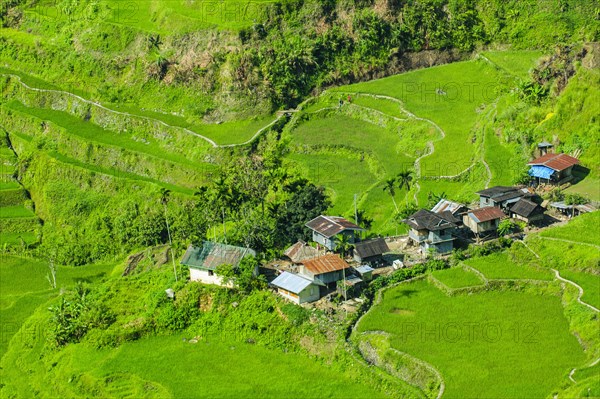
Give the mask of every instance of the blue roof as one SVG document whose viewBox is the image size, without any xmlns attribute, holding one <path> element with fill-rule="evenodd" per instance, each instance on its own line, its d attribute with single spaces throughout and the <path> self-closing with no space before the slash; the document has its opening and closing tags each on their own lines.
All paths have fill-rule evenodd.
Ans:
<svg viewBox="0 0 600 399">
<path fill-rule="evenodd" d="M 366 273 L 371 272 L 374 270 L 373 268 L 367 265 L 363 265 L 354 269 L 359 273 L 362 274 Z"/>
<path fill-rule="evenodd" d="M 298 275 L 284 271 L 283 273 L 270 283 L 277 287 L 284 289 L 293 293 L 298 294 L 304 290 L 307 287 L 312 284 L 312 281 Z"/>
<path fill-rule="evenodd" d="M 554 170 L 548 167 L 540 165 L 533 165 L 528 172 L 530 176 L 540 178 L 546 179 L 550 179 L 550 178 L 554 172 Z"/>
</svg>

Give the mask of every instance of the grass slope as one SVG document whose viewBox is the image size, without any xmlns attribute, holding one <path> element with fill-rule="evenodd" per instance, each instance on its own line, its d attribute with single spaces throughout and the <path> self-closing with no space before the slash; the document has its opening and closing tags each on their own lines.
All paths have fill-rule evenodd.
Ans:
<svg viewBox="0 0 600 399">
<path fill-rule="evenodd" d="M 338 90 L 386 95 L 402 101 L 408 110 L 417 116 L 431 120 L 441 127 L 446 132 L 446 138 L 436 143 L 436 152 L 423 160 L 423 176 L 455 175 L 469 166 L 475 154 L 475 146 L 471 140 L 473 127 L 477 119 L 479 106 L 492 103 L 501 91 L 505 90 L 506 86 L 499 71 L 482 61 L 466 61 L 414 71 L 369 82 L 361 83 L 344 87 Z M 437 94 L 438 88 L 447 94 Z"/>
<path fill-rule="evenodd" d="M 585 358 L 584 354 L 575 337 L 569 333 L 569 325 L 563 314 L 562 306 L 558 297 L 509 291 L 501 292 L 494 291 L 449 297 L 425 281 L 421 280 L 394 288 L 384 292 L 382 302 L 371 310 L 360 323 L 358 331 L 382 330 L 392 334 L 392 344 L 395 348 L 424 360 L 439 369 L 446 383 L 445 398 L 546 398 L 571 369 L 581 365 Z"/>
<path fill-rule="evenodd" d="M 431 275 L 438 280 L 451 289 L 483 285 L 481 278 L 474 273 L 461 267 L 456 267 L 448 269 L 435 271 Z"/>
<path fill-rule="evenodd" d="M 553 275 L 548 269 L 538 269 L 531 266 L 524 265 L 513 262 L 506 252 L 502 252 L 483 257 L 477 257 L 469 259 L 463 262 L 468 265 L 481 272 L 487 279 L 524 279 L 547 280 L 553 280 Z"/>
<path fill-rule="evenodd" d="M 49 274 L 48 264 L 42 261 L 2 255 L 0 266 L 0 320 L 2 320 L 2 338 L 0 342 L 0 358 L 4 355 L 8 347 L 11 337 L 18 331 L 25 320 L 32 315 L 36 308 L 42 305 L 52 298 L 59 294 L 61 288 L 71 287 L 79 281 L 91 282 L 102 278 L 109 274 L 114 268 L 114 264 L 97 265 L 75 268 L 58 266 L 56 275 L 57 281 L 57 289 L 52 289 L 47 278 Z"/>
<path fill-rule="evenodd" d="M 77 345 L 68 351 L 72 359 L 69 371 L 87 374 L 100 378 L 111 375 L 129 374 L 165 388 L 170 397 L 203 398 L 240 398 L 249 397 L 276 398 L 280 397 L 301 398 L 315 397 L 326 398 L 381 398 L 385 395 L 353 379 L 351 372 L 337 372 L 300 354 L 286 353 L 248 344 L 217 339 L 203 339 L 194 345 L 182 340 L 182 336 L 149 337 L 133 343 L 127 343 L 116 349 L 98 352 L 82 345 Z"/>
</svg>

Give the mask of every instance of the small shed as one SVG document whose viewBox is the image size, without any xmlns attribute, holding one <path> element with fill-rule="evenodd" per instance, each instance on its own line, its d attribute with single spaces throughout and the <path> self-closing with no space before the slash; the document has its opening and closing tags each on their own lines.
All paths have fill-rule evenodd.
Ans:
<svg viewBox="0 0 600 399">
<path fill-rule="evenodd" d="M 364 262 L 381 262 L 383 259 L 383 254 L 389 252 L 390 250 L 384 238 L 376 238 L 370 240 L 362 241 L 355 244 L 354 249 L 354 260 L 361 263 Z"/>
<path fill-rule="evenodd" d="M 342 284 L 337 286 L 337 291 L 342 295 L 346 297 L 354 297 L 359 295 L 363 285 L 364 285 L 363 279 L 353 274 L 350 274 L 344 279 Z"/>
<path fill-rule="evenodd" d="M 572 173 L 573 167 L 579 163 L 578 159 L 563 153 L 558 154 L 548 153 L 540 157 L 539 157 L 528 163 L 531 168 L 528 173 L 532 178 L 537 179 L 537 183 L 560 184 L 569 181 L 573 178 Z"/>
<path fill-rule="evenodd" d="M 543 220 L 544 216 L 545 209 L 541 206 L 530 200 L 522 198 L 514 204 L 510 209 L 510 216 L 517 219 L 522 220 L 528 223 L 535 223 Z"/>
<path fill-rule="evenodd" d="M 372 274 L 374 270 L 373 268 L 368 265 L 361 265 L 361 266 L 354 268 L 355 272 L 361 277 L 363 281 L 368 281 L 372 280 Z"/>
<path fill-rule="evenodd" d="M 550 143 L 546 141 L 542 141 L 544 142 L 539 143 L 537 147 L 540 154 L 542 156 L 546 154 L 553 148 L 553 144 Z"/>
<path fill-rule="evenodd" d="M 487 207 L 471 210 L 463 218 L 463 222 L 473 233 L 477 234 L 495 231 L 498 227 L 500 220 L 506 216 L 499 208 L 492 206 Z"/>
<path fill-rule="evenodd" d="M 549 207 L 554 209 L 560 213 L 569 217 L 576 216 L 581 214 L 595 211 L 595 208 L 589 204 L 575 205 L 568 205 L 563 201 L 558 202 L 553 202 L 549 204 Z"/>
<path fill-rule="evenodd" d="M 356 232 L 360 231 L 364 231 L 364 229 L 342 217 L 336 216 L 327 216 L 321 215 L 316 218 L 308 222 L 306 225 L 313 233 L 313 241 L 322 245 L 326 248 L 331 251 L 335 250 L 337 243 L 335 237 L 342 234 L 348 236 L 349 242 L 353 243 L 356 241 L 355 236 Z"/>
<path fill-rule="evenodd" d="M 216 268 L 219 266 L 229 264 L 236 268 L 245 256 L 256 256 L 256 252 L 252 249 L 219 243 L 205 241 L 201 247 L 190 245 L 186 251 L 180 263 L 188 267 L 190 271 L 190 281 L 200 281 L 207 284 L 212 284 L 230 286 L 230 284 L 225 284 L 220 277 L 215 274 Z M 258 275 L 258 269 L 257 267 L 254 274 Z"/>
<path fill-rule="evenodd" d="M 310 279 L 299 275 L 285 271 L 270 283 L 277 288 L 279 294 L 285 298 L 297 304 L 316 301 L 320 298 L 319 287 L 313 283 Z"/>
</svg>

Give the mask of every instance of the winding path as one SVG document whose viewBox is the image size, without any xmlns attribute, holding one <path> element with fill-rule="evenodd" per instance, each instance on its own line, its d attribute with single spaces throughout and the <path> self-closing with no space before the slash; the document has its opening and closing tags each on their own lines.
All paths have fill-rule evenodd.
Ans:
<svg viewBox="0 0 600 399">
<path fill-rule="evenodd" d="M 432 125 L 440 134 L 442 139 L 446 138 L 446 133 L 439 125 L 430 119 L 419 117 L 405 108 L 404 103 L 398 99 L 390 96 L 361 92 L 351 92 L 351 94 L 392 101 L 398 104 L 401 111 L 411 119 L 422 121 Z M 432 155 L 435 151 L 434 140 L 429 140 L 426 145 L 429 150 L 416 159 L 414 163 L 414 167 L 416 178 L 418 180 L 421 176 L 421 160 L 426 157 Z M 418 203 L 417 196 L 421 188 L 418 182 L 413 185 L 417 188 L 413 196 L 415 201 Z"/>
<path fill-rule="evenodd" d="M 551 237 L 547 237 L 542 235 L 538 235 L 538 239 L 539 238 L 546 240 L 558 241 L 562 242 L 575 244 L 589 246 L 593 247 L 600 250 L 600 246 L 598 245 L 576 241 L 558 238 Z"/>
<path fill-rule="evenodd" d="M 278 116 L 271 122 L 257 131 L 250 139 L 242 143 L 229 144 L 223 145 L 218 144 L 210 138 L 184 127 L 169 124 L 159 119 L 112 109 L 105 106 L 100 103 L 87 99 L 73 93 L 66 91 L 50 89 L 43 89 L 30 86 L 23 82 L 21 77 L 18 75 L 7 73 L 0 73 L 2 75 L 13 77 L 24 87 L 30 90 L 38 92 L 54 93 L 62 95 L 68 95 L 81 101 L 112 113 L 129 117 L 142 119 L 160 124 L 166 127 L 174 129 L 180 129 L 185 132 L 200 138 L 208 142 L 213 148 L 226 148 L 247 145 L 253 141 L 267 129 L 275 124 L 289 112 L 296 112 L 296 110 L 289 110 L 278 113 Z"/>
<path fill-rule="evenodd" d="M 577 302 L 589 308 L 595 312 L 600 314 L 600 309 L 597 308 L 581 300 L 582 296 L 584 295 L 584 291 L 583 288 L 576 283 L 570 280 L 564 278 L 560 276 L 559 271 L 555 269 L 550 269 L 553 270 L 557 279 L 564 282 L 568 283 L 574 286 L 578 289 L 579 293 L 577 298 Z"/>
</svg>

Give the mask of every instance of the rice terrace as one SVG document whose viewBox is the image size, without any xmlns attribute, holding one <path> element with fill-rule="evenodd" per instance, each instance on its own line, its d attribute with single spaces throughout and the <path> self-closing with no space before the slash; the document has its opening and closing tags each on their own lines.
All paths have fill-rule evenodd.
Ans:
<svg viewBox="0 0 600 399">
<path fill-rule="evenodd" d="M 600 398 L 600 7 L 592 0 L 473 1 L 455 0 L 255 0 L 251 1 L 131 0 L 4 0 L 0 10 L 0 398 L 315 398 L 524 399 Z"/>
</svg>

